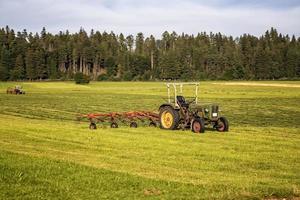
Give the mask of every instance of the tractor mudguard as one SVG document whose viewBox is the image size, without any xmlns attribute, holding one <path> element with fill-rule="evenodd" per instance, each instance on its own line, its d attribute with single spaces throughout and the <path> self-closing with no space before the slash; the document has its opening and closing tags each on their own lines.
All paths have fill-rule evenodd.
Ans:
<svg viewBox="0 0 300 200">
<path fill-rule="evenodd" d="M 176 110 L 180 110 L 173 105 L 174 104 L 164 103 L 166 104 L 162 104 L 159 108 L 159 110 L 163 107 L 167 107 L 165 106 L 171 107 Z"/>
</svg>

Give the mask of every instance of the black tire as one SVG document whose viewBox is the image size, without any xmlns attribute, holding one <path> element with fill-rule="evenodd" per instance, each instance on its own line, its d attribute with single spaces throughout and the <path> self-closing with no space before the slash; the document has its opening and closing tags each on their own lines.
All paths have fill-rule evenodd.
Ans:
<svg viewBox="0 0 300 200">
<path fill-rule="evenodd" d="M 222 132 L 228 132 L 229 130 L 229 123 L 226 117 L 220 117 L 218 121 L 217 120 L 217 124 L 216 127 L 217 131 Z"/>
<path fill-rule="evenodd" d="M 136 122 L 131 122 L 130 125 L 131 128 L 137 128 L 138 126 Z"/>
<path fill-rule="evenodd" d="M 118 128 L 118 124 L 116 122 L 112 122 L 110 126 L 112 128 Z"/>
<path fill-rule="evenodd" d="M 157 127 L 157 124 L 154 122 L 150 122 L 149 125 L 149 127 Z"/>
<path fill-rule="evenodd" d="M 204 133 L 205 131 L 205 123 L 203 119 L 201 118 L 195 118 L 192 122 L 191 127 L 193 132 L 196 133 Z"/>
<path fill-rule="evenodd" d="M 179 123 L 180 118 L 179 113 L 179 112 L 170 106 L 166 106 L 161 108 L 159 114 L 160 124 L 160 128 L 169 130 L 173 130 L 177 128 Z M 168 117 L 165 119 L 163 119 L 163 117 L 165 118 L 167 113 L 168 113 L 169 117 Z M 170 115 L 171 117 L 172 115 L 172 119 L 170 119 Z M 169 119 L 170 121 L 167 120 Z"/>
<path fill-rule="evenodd" d="M 89 129 L 93 129 L 91 130 L 96 129 L 97 129 L 97 127 L 95 123 L 90 123 L 89 128 Z"/>
</svg>

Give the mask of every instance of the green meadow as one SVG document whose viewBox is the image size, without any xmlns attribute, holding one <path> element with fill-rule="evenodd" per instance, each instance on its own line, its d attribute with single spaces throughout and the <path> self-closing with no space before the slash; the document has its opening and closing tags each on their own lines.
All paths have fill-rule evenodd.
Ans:
<svg viewBox="0 0 300 200">
<path fill-rule="evenodd" d="M 166 101 L 166 88 L 163 83 L 155 82 L 92 82 L 87 85 L 77 85 L 71 82 L 0 82 L 0 199 L 284 199 L 300 199 L 300 82 L 277 81 L 255 82 L 236 82 L 206 81 L 200 83 L 200 103 L 215 102 L 220 104 L 222 112 L 230 121 L 230 131 L 224 134 L 210 129 L 203 134 L 196 134 L 188 130 L 167 131 L 141 124 L 135 129 L 122 124 L 116 129 L 111 129 L 108 124 L 99 125 L 97 130 L 88 130 L 89 122 L 79 122 L 75 120 L 78 113 L 117 112 L 137 110 L 157 111 L 159 105 Z M 18 95 L 6 94 L 6 88 L 19 84 L 23 86 L 27 95 Z M 186 95 L 191 96 L 193 91 L 188 89 Z"/>
</svg>

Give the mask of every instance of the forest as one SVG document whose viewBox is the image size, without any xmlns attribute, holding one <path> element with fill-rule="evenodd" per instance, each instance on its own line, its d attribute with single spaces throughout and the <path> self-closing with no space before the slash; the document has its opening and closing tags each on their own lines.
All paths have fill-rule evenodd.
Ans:
<svg viewBox="0 0 300 200">
<path fill-rule="evenodd" d="M 300 37 L 279 34 L 275 28 L 266 31 L 264 35 L 257 37 L 249 34 L 245 34 L 235 38 L 218 33 L 211 33 L 201 32 L 196 35 L 191 35 L 183 33 L 179 34 L 175 32 L 164 32 L 159 39 L 153 36 L 145 37 L 141 31 L 136 36 L 103 32 L 92 30 L 88 33 L 82 28 L 76 33 L 71 33 L 67 30 L 54 34 L 47 32 L 45 27 L 40 33 L 28 33 L 26 29 L 17 32 L 7 26 L 0 29 L 0 81 L 15 80 L 68 80 L 73 78 L 76 73 L 81 73 L 88 76 L 93 80 L 127 81 L 136 80 L 162 80 L 167 79 L 190 80 L 209 79 L 214 80 L 218 79 L 225 80 L 264 80 L 287 79 L 300 79 Z"/>
</svg>

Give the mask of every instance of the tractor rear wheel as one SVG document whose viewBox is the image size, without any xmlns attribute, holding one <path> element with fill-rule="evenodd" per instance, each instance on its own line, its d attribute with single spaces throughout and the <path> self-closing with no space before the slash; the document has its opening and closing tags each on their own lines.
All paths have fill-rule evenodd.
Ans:
<svg viewBox="0 0 300 200">
<path fill-rule="evenodd" d="M 227 119 L 228 118 L 222 117 L 221 116 L 217 122 L 217 123 L 216 127 L 217 131 L 222 132 L 227 132 L 229 129 L 229 123 Z"/>
<path fill-rule="evenodd" d="M 173 130 L 177 128 L 178 127 L 179 119 L 180 119 L 179 112 L 173 108 L 169 106 L 165 106 L 160 109 L 159 117 L 160 121 L 160 127 L 163 129 Z"/>
<path fill-rule="evenodd" d="M 204 133 L 205 131 L 205 123 L 203 119 L 201 118 L 195 118 L 192 123 L 192 127 L 191 127 L 193 132 L 198 133 Z"/>
</svg>

